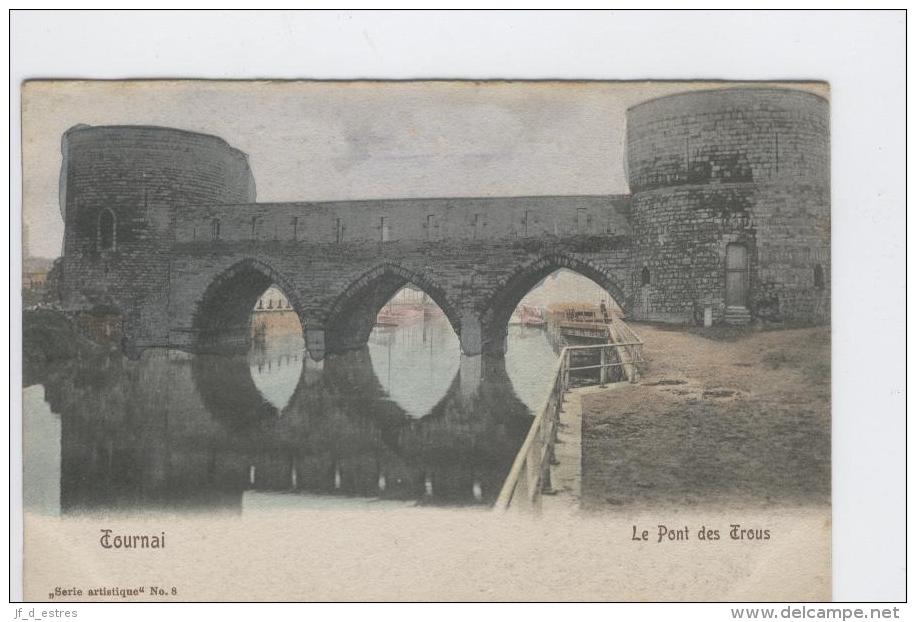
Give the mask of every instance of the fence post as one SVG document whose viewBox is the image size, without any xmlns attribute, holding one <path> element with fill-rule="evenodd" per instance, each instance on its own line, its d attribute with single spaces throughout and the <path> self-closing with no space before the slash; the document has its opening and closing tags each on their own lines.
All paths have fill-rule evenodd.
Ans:
<svg viewBox="0 0 916 622">
<path fill-rule="evenodd" d="M 641 355 L 640 346 L 634 347 L 635 355 L 631 356 L 631 360 L 635 362 L 632 365 L 632 369 L 631 382 L 635 384 L 639 382 L 639 369 L 637 361 L 641 360 Z"/>
<path fill-rule="evenodd" d="M 599 382 L 602 387 L 606 385 L 608 377 L 607 367 L 605 366 L 607 363 L 607 348 L 601 346 L 600 351 L 600 363 L 601 367 L 599 369 Z"/>
</svg>

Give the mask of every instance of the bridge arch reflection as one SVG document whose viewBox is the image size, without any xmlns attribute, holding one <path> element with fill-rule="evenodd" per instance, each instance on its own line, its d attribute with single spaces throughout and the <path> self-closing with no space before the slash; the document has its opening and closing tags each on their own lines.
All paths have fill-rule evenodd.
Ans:
<svg viewBox="0 0 916 622">
<path fill-rule="evenodd" d="M 461 359 L 459 341 L 445 318 L 428 308 L 412 309 L 418 316 L 398 325 L 379 325 L 371 332 L 367 345 L 374 372 L 387 395 L 401 406 L 410 417 L 418 419 L 428 414 L 446 393 L 459 370 Z"/>
<path fill-rule="evenodd" d="M 455 357 L 458 368 L 441 374 L 441 386 L 430 392 L 428 382 L 422 403 L 408 404 L 383 379 L 369 344 L 313 362 L 300 350 L 294 353 L 266 351 L 247 356 L 188 355 L 180 361 L 148 355 L 139 361 L 121 361 L 106 373 L 107 384 L 94 386 L 91 400 L 83 389 L 71 387 L 56 394 L 83 395 L 82 403 L 70 400 L 59 412 L 80 412 L 63 424 L 65 489 L 70 506 L 122 503 L 99 487 L 92 502 L 83 494 L 88 463 L 111 482 L 123 470 L 139 473 L 112 487 L 147 503 L 155 499 L 194 505 L 194 496 L 219 485 L 220 499 L 252 489 L 408 499 L 422 502 L 485 503 L 492 499 L 529 426 L 533 397 L 513 384 L 514 358 Z M 272 283 L 284 290 L 294 311 L 302 307 L 286 277 L 261 261 L 243 260 L 222 271 L 207 288 L 197 307 L 195 326 L 216 333 L 239 325 L 248 336 L 250 314 L 258 298 Z M 386 263 L 362 275 L 335 304 L 339 329 L 358 319 L 368 341 L 378 309 L 407 282 L 416 285 L 443 309 L 439 321 L 449 336 L 457 330 L 459 307 L 420 274 Z M 613 280 L 597 266 L 552 253 L 514 273 L 487 302 L 485 316 L 505 327 L 515 306 L 541 279 L 561 267 L 590 278 L 612 294 L 621 292 Z M 83 383 L 91 374 L 88 361 L 76 361 L 71 369 L 50 382 Z M 534 338 L 526 360 L 540 357 L 540 341 Z M 271 379 L 257 378 L 258 364 Z M 130 420 L 119 419 L 122 410 Z M 553 361 L 544 355 L 547 368 Z"/>
<path fill-rule="evenodd" d="M 502 359 L 485 359 L 482 377 L 475 393 L 469 394 L 455 374 L 445 395 L 421 419 L 414 418 L 385 392 L 373 368 L 367 348 L 342 355 L 325 358 L 322 371 L 311 385 L 301 384 L 294 397 L 265 438 L 274 448 L 251 463 L 259 474 L 252 486 L 258 490 L 292 490 L 395 499 L 409 499 L 424 503 L 492 503 L 531 422 L 531 412 L 515 394 Z"/>
<path fill-rule="evenodd" d="M 107 356 L 106 361 L 76 361 L 42 374 L 50 406 L 61 415 L 61 508 L 64 513 L 159 509 L 224 509 L 240 512 L 245 491 L 330 495 L 402 500 L 425 504 L 491 504 L 530 425 L 531 412 L 516 396 L 501 359 L 483 359 L 481 377 L 471 392 L 456 373 L 442 398 L 419 420 L 388 397 L 374 371 L 368 348 L 316 362 L 305 360 L 293 394 L 282 409 L 270 402 L 251 377 L 251 358 L 150 352 L 137 361 Z M 84 386 L 93 371 L 105 367 L 104 380 Z"/>
</svg>

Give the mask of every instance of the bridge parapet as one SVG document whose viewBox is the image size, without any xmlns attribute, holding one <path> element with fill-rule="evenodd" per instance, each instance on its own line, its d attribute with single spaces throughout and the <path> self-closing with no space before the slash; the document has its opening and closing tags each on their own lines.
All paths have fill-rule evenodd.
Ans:
<svg viewBox="0 0 916 622">
<path fill-rule="evenodd" d="M 331 202 L 260 203 L 235 205 L 204 205 L 177 210 L 175 216 L 175 242 L 179 244 L 194 242 L 286 241 L 324 243 L 422 241 L 517 239 L 551 236 L 562 237 L 581 235 L 618 236 L 630 234 L 628 197 L 624 195 L 601 196 L 559 196 L 413 199 Z"/>
</svg>

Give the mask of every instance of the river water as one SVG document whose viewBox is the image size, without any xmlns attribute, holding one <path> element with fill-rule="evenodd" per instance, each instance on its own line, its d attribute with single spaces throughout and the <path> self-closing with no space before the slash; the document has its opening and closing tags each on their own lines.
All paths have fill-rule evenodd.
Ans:
<svg viewBox="0 0 916 622">
<path fill-rule="evenodd" d="M 511 325 L 505 358 L 461 357 L 457 338 L 444 317 L 428 317 L 409 326 L 375 328 L 366 348 L 316 362 L 304 355 L 301 335 L 272 335 L 244 357 L 195 356 L 175 351 L 153 351 L 134 362 L 114 353 L 42 368 L 23 395 L 24 504 L 27 511 L 56 515 L 78 513 L 136 513 L 154 511 L 240 512 L 281 507 L 338 507 L 381 508 L 394 504 L 491 506 L 549 386 L 557 357 L 543 330 Z"/>
</svg>

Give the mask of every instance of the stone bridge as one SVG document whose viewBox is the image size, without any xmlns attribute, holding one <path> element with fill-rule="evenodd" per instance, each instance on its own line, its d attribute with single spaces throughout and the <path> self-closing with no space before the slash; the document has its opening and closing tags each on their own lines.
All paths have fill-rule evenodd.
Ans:
<svg viewBox="0 0 916 622">
<path fill-rule="evenodd" d="M 61 287 L 63 304 L 72 311 L 105 310 L 121 315 L 128 352 L 154 347 L 172 347 L 196 352 L 247 350 L 251 312 L 261 294 L 273 283 L 283 290 L 301 321 L 307 347 L 313 359 L 364 346 L 380 309 L 401 288 L 409 283 L 425 292 L 443 309 L 467 355 L 504 352 L 508 319 L 521 298 L 544 277 L 562 267 L 590 277 L 626 309 L 632 297 L 632 268 L 627 196 L 601 196 L 416 199 L 307 203 L 256 203 L 247 158 L 218 138 L 161 127 L 79 127 L 65 134 L 61 197 L 66 225 Z"/>
<path fill-rule="evenodd" d="M 409 283 L 425 292 L 442 309 L 460 339 L 463 354 L 502 353 L 509 317 L 523 296 L 544 277 L 562 267 L 590 277 L 626 309 L 629 299 L 631 267 L 627 224 L 618 201 L 609 197 L 537 197 L 529 198 L 413 200 L 322 204 L 276 204 L 212 207 L 179 213 L 169 263 L 168 303 L 169 345 L 196 351 L 247 346 L 249 315 L 258 298 L 271 283 L 281 287 L 301 320 L 308 348 L 314 358 L 364 346 L 375 323 L 376 315 L 398 290 Z"/>
<path fill-rule="evenodd" d="M 73 127 L 63 136 L 60 199 L 65 226 L 63 259 L 55 272 L 61 303 L 70 312 L 112 312 L 122 316 L 127 351 L 159 346 L 201 351 L 245 348 L 250 314 L 258 297 L 273 283 L 282 288 L 301 320 L 309 352 L 316 358 L 364 345 L 380 308 L 407 282 L 424 291 L 445 311 L 466 355 L 504 352 L 508 319 L 520 299 L 540 280 L 560 267 L 591 277 L 633 318 L 684 323 L 711 315 L 715 321 L 829 322 L 830 280 L 829 120 L 827 100 L 807 92 L 768 88 L 727 88 L 673 95 L 636 105 L 627 112 L 627 168 L 632 195 L 414 199 L 334 202 L 257 203 L 254 178 L 245 155 L 218 137 L 169 128 L 139 126 Z"/>
</svg>

